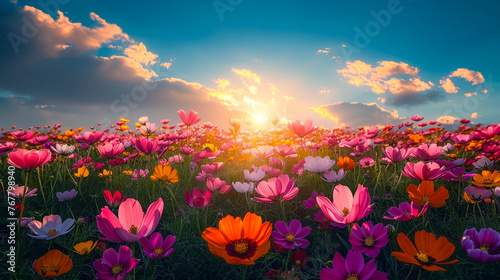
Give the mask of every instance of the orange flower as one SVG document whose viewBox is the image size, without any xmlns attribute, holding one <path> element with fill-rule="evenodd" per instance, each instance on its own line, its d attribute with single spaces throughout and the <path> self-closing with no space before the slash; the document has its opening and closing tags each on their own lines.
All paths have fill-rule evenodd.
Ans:
<svg viewBox="0 0 500 280">
<path fill-rule="evenodd" d="M 72 261 L 69 256 L 64 254 L 60 251 L 56 249 L 50 251 L 46 254 L 36 260 L 33 264 L 33 269 L 39 273 L 42 277 L 47 278 L 53 278 L 68 272 L 72 267 Z"/>
<path fill-rule="evenodd" d="M 337 165 L 346 171 L 350 170 L 350 169 L 354 168 L 355 164 L 355 163 L 352 159 L 347 156 L 343 157 L 339 157 L 338 160 Z"/>
<path fill-rule="evenodd" d="M 492 174 L 491 171 L 484 170 L 483 169 L 482 174 L 478 174 L 474 175 L 472 183 L 473 185 L 485 187 L 493 187 L 500 186 L 500 173 L 495 170 Z"/>
<path fill-rule="evenodd" d="M 420 184 L 418 188 L 414 184 L 410 184 L 407 189 L 407 191 L 412 202 L 420 206 L 424 206 L 427 201 L 431 207 L 437 208 L 441 207 L 445 205 L 445 201 L 449 198 L 449 193 L 447 189 L 442 186 L 435 191 L 434 190 L 434 182 L 427 180 L 423 180 Z"/>
<path fill-rule="evenodd" d="M 446 262 L 442 262 L 450 257 L 455 250 L 455 246 L 451 243 L 444 236 L 436 240 L 436 236 L 424 230 L 415 232 L 415 246 L 411 241 L 404 233 L 400 233 L 397 238 L 397 241 L 400 247 L 403 252 L 393 251 L 392 255 L 402 262 L 414 264 L 419 266 L 429 271 L 447 271 L 444 269 L 436 265 L 448 264 L 452 264 L 459 261 L 456 259 Z"/>
<path fill-rule="evenodd" d="M 123 174 L 130 175 L 134 174 L 133 173 L 133 171 L 129 170 L 125 170 L 124 169 Z"/>
<path fill-rule="evenodd" d="M 249 153 L 244 154 L 240 159 L 239 157 L 238 162 L 245 162 L 248 158 L 249 157 Z"/>
<path fill-rule="evenodd" d="M 98 176 L 102 178 L 105 177 L 110 177 L 108 176 L 112 175 L 112 171 L 109 171 L 105 169 L 103 169 L 103 172 L 98 174 Z"/>
<path fill-rule="evenodd" d="M 168 162 L 167 164 L 163 165 L 158 165 L 154 168 L 154 172 L 152 176 L 150 178 L 154 181 L 160 180 L 164 185 L 170 183 L 176 183 L 179 181 L 178 177 L 178 173 L 176 169 L 172 169 L 172 168 Z"/>
<path fill-rule="evenodd" d="M 235 265 L 241 264 L 244 265 L 253 265 L 257 259 L 267 253 L 270 247 L 270 243 L 269 239 L 272 231 L 272 224 L 269 222 L 262 223 L 262 218 L 256 214 L 248 212 L 242 221 L 240 217 L 235 218 L 229 215 L 219 221 L 219 229 L 211 227 L 207 228 L 202 234 L 203 239 L 207 241 L 211 253 L 225 259 L 228 264 Z"/>
<path fill-rule="evenodd" d="M 94 241 L 90 240 L 86 242 L 81 242 L 77 244 L 73 247 L 75 250 L 75 252 L 81 255 L 89 254 L 96 246 L 98 243 L 98 241 L 92 242 Z"/>
<path fill-rule="evenodd" d="M 87 177 L 89 174 L 89 172 L 86 166 L 83 166 L 77 169 L 77 173 L 74 173 L 74 176 L 77 177 Z"/>
</svg>

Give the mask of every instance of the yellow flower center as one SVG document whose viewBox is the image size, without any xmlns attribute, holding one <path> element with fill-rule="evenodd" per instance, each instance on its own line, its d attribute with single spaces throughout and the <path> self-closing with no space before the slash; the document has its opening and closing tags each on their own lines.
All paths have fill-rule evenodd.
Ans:
<svg viewBox="0 0 500 280">
<path fill-rule="evenodd" d="M 404 213 L 406 216 L 411 216 L 411 213 L 407 211 Z"/>
<path fill-rule="evenodd" d="M 295 236 L 294 233 L 290 233 L 286 234 L 286 237 L 287 241 L 292 242 L 295 240 Z"/>
<path fill-rule="evenodd" d="M 481 245 L 480 249 L 486 252 L 488 252 L 490 248 L 488 244 L 484 243 L 482 244 Z"/>
<path fill-rule="evenodd" d="M 55 272 L 57 273 L 59 269 L 59 267 L 55 265 L 49 265 L 47 266 L 43 266 L 41 270 L 43 275 L 45 275 L 51 272 Z"/>
<path fill-rule="evenodd" d="M 296 266 L 300 266 L 301 265 L 301 261 L 300 260 L 296 260 L 295 263 Z"/>
<path fill-rule="evenodd" d="M 155 248 L 153 252 L 153 253 L 157 255 L 161 255 L 163 252 L 163 248 L 161 247 L 157 247 L 159 248 Z"/>
<path fill-rule="evenodd" d="M 239 241 L 234 247 L 235 252 L 237 252 L 239 254 L 243 254 L 247 252 L 248 250 L 248 243 L 245 241 Z"/>
<path fill-rule="evenodd" d="M 367 236 L 364 242 L 364 244 L 367 246 L 373 246 L 374 244 L 374 238 L 371 236 Z"/>
<path fill-rule="evenodd" d="M 349 274 L 346 278 L 346 280 L 357 280 L 360 279 L 356 276 L 358 275 L 353 274 Z"/>
<path fill-rule="evenodd" d="M 417 260 L 422 263 L 425 264 L 429 263 L 429 261 L 428 254 L 424 252 L 420 251 L 419 251 L 416 256 Z"/>
<path fill-rule="evenodd" d="M 129 230 L 129 233 L 136 235 L 137 235 L 138 229 L 136 226 L 132 225 L 131 226 Z"/>
<path fill-rule="evenodd" d="M 47 234 L 48 234 L 49 237 L 53 237 L 53 236 L 57 235 L 58 231 L 54 229 L 50 229 L 52 230 L 49 230 Z"/>
<path fill-rule="evenodd" d="M 344 207 L 344 210 L 343 208 L 342 212 L 345 218 L 349 213 L 350 212 L 348 208 Z"/>
<path fill-rule="evenodd" d="M 113 266 L 112 271 L 113 274 L 118 274 L 122 272 L 122 265 L 117 264 Z"/>
<path fill-rule="evenodd" d="M 424 202 L 425 203 L 429 201 L 430 200 L 429 196 L 425 195 L 422 197 L 422 199 Z"/>
</svg>

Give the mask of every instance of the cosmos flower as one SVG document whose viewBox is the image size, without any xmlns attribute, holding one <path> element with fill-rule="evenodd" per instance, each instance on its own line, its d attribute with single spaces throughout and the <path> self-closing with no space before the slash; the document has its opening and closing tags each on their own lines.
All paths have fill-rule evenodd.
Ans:
<svg viewBox="0 0 500 280">
<path fill-rule="evenodd" d="M 347 171 L 355 167 L 355 163 L 352 159 L 347 156 L 343 157 L 342 156 L 338 158 L 338 160 L 337 165 L 343 169 L 343 170 Z"/>
<path fill-rule="evenodd" d="M 210 190 L 206 190 L 203 192 L 199 189 L 195 188 L 192 192 L 192 196 L 190 192 L 186 191 L 185 192 L 185 203 L 191 207 L 202 208 L 213 205 L 214 204 L 209 204 L 212 197 L 212 193 Z"/>
<path fill-rule="evenodd" d="M 363 253 L 367 256 L 372 258 L 376 258 L 380 252 L 380 249 L 384 247 L 389 241 L 387 229 L 382 223 L 376 224 L 374 227 L 371 221 L 367 221 L 360 226 L 358 224 L 354 224 L 352 228 L 350 237 L 349 238 L 349 242 L 353 245 L 352 249 Z"/>
<path fill-rule="evenodd" d="M 419 206 L 412 201 L 411 204 L 407 202 L 400 203 L 398 207 L 391 206 L 387 212 L 390 216 L 384 216 L 383 218 L 385 219 L 401 221 L 406 221 L 423 216 L 427 210 L 429 206 L 429 202 L 425 203 L 424 207 Z"/>
<path fill-rule="evenodd" d="M 421 144 L 418 148 L 414 149 L 413 150 L 411 156 L 418 159 L 423 160 L 432 160 L 436 159 L 440 156 L 442 151 L 442 147 L 437 145 L 438 144 L 429 144 L 431 145 L 425 144 Z"/>
<path fill-rule="evenodd" d="M 481 263 L 485 263 L 500 260 L 500 234 L 496 231 L 490 228 L 485 228 L 481 229 L 478 233 L 476 228 L 471 228 L 464 231 L 461 243 L 463 249 L 467 251 L 468 256 L 472 259 L 477 261 Z"/>
<path fill-rule="evenodd" d="M 138 241 L 142 244 L 144 254 L 150 258 L 156 259 L 157 258 L 163 258 L 168 256 L 173 253 L 174 249 L 172 248 L 176 240 L 176 236 L 172 235 L 167 236 L 164 241 L 162 235 L 158 232 L 151 234 L 150 240 L 145 237 L 141 237 Z"/>
<path fill-rule="evenodd" d="M 56 153 L 64 156 L 69 155 L 73 153 L 75 149 L 75 147 L 74 145 L 62 144 L 56 143 L 55 146 L 51 146 L 50 149 Z"/>
<path fill-rule="evenodd" d="M 108 159 L 110 159 L 114 158 L 123 152 L 125 148 L 123 144 L 124 143 L 120 143 L 114 144 L 115 143 L 106 142 L 105 144 L 97 146 L 98 152 L 104 157 Z"/>
<path fill-rule="evenodd" d="M 484 170 L 479 174 L 474 175 L 472 183 L 473 185 L 480 186 L 488 188 L 500 186 L 500 174 L 496 169 L 492 174 L 492 172 L 488 170 Z"/>
<path fill-rule="evenodd" d="M 255 214 L 248 212 L 245 216 L 243 220 L 239 217 L 234 218 L 230 214 L 219 221 L 219 228 L 208 227 L 202 234 L 202 238 L 207 241 L 210 252 L 215 255 L 224 259 L 228 264 L 235 265 L 253 265 L 257 259 L 267 253 L 270 247 L 270 243 L 269 239 L 272 232 L 272 224 L 269 222 L 262 223 L 262 218 Z"/>
<path fill-rule="evenodd" d="M 178 114 L 181 119 L 186 126 L 191 126 L 194 124 L 198 123 L 201 119 L 202 118 L 198 118 L 198 113 L 192 110 L 191 109 L 188 116 L 185 111 L 181 109 L 181 110 L 178 111 Z"/>
<path fill-rule="evenodd" d="M 28 226 L 33 233 L 27 235 L 33 238 L 40 239 L 51 240 L 57 237 L 68 233 L 74 228 L 75 224 L 75 219 L 68 218 L 63 223 L 59 215 L 49 215 L 44 217 L 42 222 L 35 220 L 31 221 Z"/>
<path fill-rule="evenodd" d="M 473 204 L 484 200 L 492 196 L 492 193 L 489 188 L 470 186 L 465 188 L 464 197 L 465 201 L 469 203 Z"/>
<path fill-rule="evenodd" d="M 288 128 L 295 134 L 299 137 L 302 138 L 308 134 L 313 132 L 317 130 L 318 128 L 313 125 L 313 121 L 308 119 L 302 124 L 300 120 L 297 120 L 288 124 Z"/>
<path fill-rule="evenodd" d="M 377 268 L 374 260 L 365 263 L 361 252 L 353 250 L 349 250 L 345 260 L 339 252 L 340 251 L 336 251 L 332 262 L 333 268 L 323 268 L 319 275 L 321 280 L 339 279 L 344 279 L 349 280 L 353 279 L 362 280 L 387 280 L 388 278 L 386 273 L 376 270 Z"/>
<path fill-rule="evenodd" d="M 281 176 L 271 178 L 267 181 L 260 182 L 255 190 L 261 197 L 255 197 L 254 199 L 262 203 L 272 203 L 278 201 L 283 201 L 291 199 L 295 197 L 298 193 L 299 189 L 296 187 L 294 187 L 294 178 L 290 179 L 288 175 L 279 175 Z"/>
<path fill-rule="evenodd" d="M 248 192 L 248 193 L 252 194 L 254 189 L 254 183 L 252 182 L 249 183 L 233 182 L 232 185 L 235 191 L 239 192 L 240 193 L 244 193 Z"/>
<path fill-rule="evenodd" d="M 29 197 L 36 196 L 37 188 L 31 189 L 30 191 L 29 187 L 23 186 L 14 185 L 11 190 L 8 190 L 9 195 L 16 198 L 21 198 L 24 196 Z"/>
<path fill-rule="evenodd" d="M 221 195 L 229 192 L 232 188 L 231 185 L 227 185 L 225 181 L 224 181 L 219 178 L 211 177 L 213 178 L 207 179 L 206 183 L 207 187 L 210 191 L 215 192 L 217 189 Z"/>
<path fill-rule="evenodd" d="M 421 161 L 415 163 L 411 162 L 407 162 L 402 172 L 406 177 L 419 180 L 434 180 L 442 177 L 446 174 L 445 171 L 445 167 L 440 167 L 437 163 L 433 162 L 425 163 Z"/>
<path fill-rule="evenodd" d="M 247 181 L 253 182 L 257 182 L 262 180 L 265 176 L 265 172 L 260 168 L 253 166 L 253 172 L 251 172 L 247 169 L 244 170 L 244 176 Z"/>
<path fill-rule="evenodd" d="M 103 190 L 103 195 L 106 202 L 110 207 L 114 207 L 119 206 L 122 202 L 126 200 L 126 196 L 123 196 L 122 198 L 122 194 L 117 189 L 111 196 L 111 192 L 109 190 L 105 190 L 104 192 Z"/>
<path fill-rule="evenodd" d="M 335 160 L 331 160 L 329 156 L 327 156 L 323 158 L 318 156 L 316 157 L 309 156 L 304 159 L 306 160 L 305 161 L 303 167 L 306 170 L 315 173 L 322 173 L 328 170 L 334 166 L 335 164 Z"/>
<path fill-rule="evenodd" d="M 417 188 L 414 184 L 410 184 L 407 189 L 407 191 L 412 202 L 420 206 L 424 206 L 428 201 L 430 207 L 438 208 L 445 205 L 446 201 L 449 197 L 449 193 L 447 189 L 442 186 L 435 191 L 434 190 L 434 185 L 433 181 L 423 180 Z"/>
<path fill-rule="evenodd" d="M 304 249 L 308 247 L 310 243 L 305 237 L 310 234 L 311 228 L 307 226 L 303 228 L 300 220 L 294 219 L 290 221 L 289 227 L 284 221 L 276 221 L 275 226 L 276 230 L 271 233 L 275 243 L 282 245 L 286 249 L 294 249 L 297 247 Z"/>
<path fill-rule="evenodd" d="M 382 150 L 385 156 L 393 163 L 399 162 L 405 160 L 411 155 L 412 151 L 411 149 L 407 149 L 401 148 L 402 149 L 394 148 L 389 146 Z"/>
<path fill-rule="evenodd" d="M 342 180 L 347 173 L 348 172 L 344 172 L 344 169 L 340 169 L 338 172 L 332 171 L 326 171 L 321 177 L 322 180 L 331 183 L 336 183 Z"/>
<path fill-rule="evenodd" d="M 95 260 L 93 263 L 93 267 L 99 272 L 95 274 L 96 279 L 111 280 L 121 280 L 126 278 L 127 274 L 131 272 L 141 260 L 133 258 L 133 253 L 131 249 L 125 246 L 120 246 L 118 253 L 112 248 L 108 249 L 103 252 L 103 258 Z"/>
<path fill-rule="evenodd" d="M 313 191 L 309 199 L 303 201 L 303 204 L 306 209 L 312 209 L 318 207 L 319 207 L 316 201 L 316 197 L 319 196 L 324 196 L 324 194 L 322 191 L 319 195 L 316 191 Z"/>
<path fill-rule="evenodd" d="M 62 202 L 72 200 L 78 193 L 79 192 L 74 189 L 70 190 L 72 191 L 57 192 L 56 195 L 58 199 L 58 201 Z"/>
<path fill-rule="evenodd" d="M 77 244 L 73 247 L 75 252 L 79 254 L 80 255 L 84 255 L 88 254 L 97 246 L 98 242 L 99 241 L 92 242 L 94 241 L 90 240 L 86 242 L 81 242 Z"/>
<path fill-rule="evenodd" d="M 8 163 L 27 172 L 37 168 L 44 165 L 49 162 L 51 158 L 51 154 L 49 150 L 45 149 L 35 150 L 18 149 L 13 151 L 8 154 Z"/>
<path fill-rule="evenodd" d="M 373 158 L 369 157 L 366 157 L 360 160 L 359 161 L 360 166 L 363 168 L 368 168 L 374 166 L 375 162 Z"/>
<path fill-rule="evenodd" d="M 73 265 L 72 261 L 69 256 L 64 254 L 60 251 L 56 249 L 50 251 L 43 256 L 37 259 L 33 263 L 33 268 L 38 274 L 44 278 L 54 278 L 66 273 L 70 271 Z"/>
</svg>

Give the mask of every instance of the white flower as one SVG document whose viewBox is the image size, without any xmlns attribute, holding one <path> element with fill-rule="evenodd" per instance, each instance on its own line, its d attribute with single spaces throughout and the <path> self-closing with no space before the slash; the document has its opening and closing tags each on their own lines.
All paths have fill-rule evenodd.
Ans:
<svg viewBox="0 0 500 280">
<path fill-rule="evenodd" d="M 232 184 L 234 189 L 238 192 L 240 193 L 244 193 L 248 192 L 251 194 L 253 193 L 254 187 L 254 183 L 252 182 L 248 183 L 234 182 Z"/>
<path fill-rule="evenodd" d="M 62 155 L 67 155 L 71 154 L 75 150 L 75 146 L 71 145 L 63 144 L 57 144 L 54 146 L 49 147 L 55 152 Z"/>
<path fill-rule="evenodd" d="M 336 162 L 335 160 L 332 160 L 327 156 L 323 158 L 318 156 L 316 157 L 309 156 L 305 158 L 305 162 L 303 166 L 303 168 L 311 172 L 316 173 L 322 173 L 328 170 L 334 166 Z"/>
<path fill-rule="evenodd" d="M 62 223 L 61 217 L 58 215 L 51 215 L 43 217 L 43 223 L 39 221 L 33 220 L 27 225 L 34 234 L 29 234 L 27 235 L 36 239 L 40 239 L 51 240 L 61 235 L 63 235 L 69 232 L 73 229 L 75 224 L 75 220 L 68 218 Z"/>
<path fill-rule="evenodd" d="M 253 166 L 254 171 L 250 173 L 250 171 L 246 169 L 244 171 L 244 175 L 245 179 L 252 182 L 256 182 L 262 180 L 265 176 L 265 172 L 261 169 L 257 167 Z"/>
</svg>

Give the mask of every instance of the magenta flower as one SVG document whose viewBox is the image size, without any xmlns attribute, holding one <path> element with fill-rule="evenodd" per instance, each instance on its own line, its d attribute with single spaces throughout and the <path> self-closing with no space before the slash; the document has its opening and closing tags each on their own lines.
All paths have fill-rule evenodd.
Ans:
<svg viewBox="0 0 500 280">
<path fill-rule="evenodd" d="M 415 163 L 411 162 L 407 162 L 402 172 L 406 177 L 419 180 L 429 180 L 431 181 L 440 178 L 446 174 L 444 166 L 440 167 L 437 163 L 433 162 L 425 163 L 421 161 Z"/>
<path fill-rule="evenodd" d="M 474 138 L 472 135 L 468 134 L 455 134 L 450 136 L 450 140 L 451 140 L 457 144 L 465 144 L 473 140 Z"/>
<path fill-rule="evenodd" d="M 297 245 L 297 247 L 304 249 L 308 247 L 310 242 L 304 238 L 309 235 L 311 231 L 311 228 L 307 226 L 303 228 L 300 220 L 294 219 L 290 221 L 289 227 L 284 221 L 276 221 L 275 226 L 276 231 L 273 231 L 272 234 L 275 243 L 281 245 L 286 249 L 295 249 Z"/>
<path fill-rule="evenodd" d="M 160 233 L 156 232 L 151 235 L 150 240 L 145 237 L 141 237 L 138 241 L 142 244 L 144 254 L 153 259 L 162 258 L 166 257 L 172 254 L 174 250 L 172 247 L 176 240 L 176 236 L 172 235 L 167 236 L 164 241 Z"/>
<path fill-rule="evenodd" d="M 476 228 L 471 228 L 464 231 L 462 239 L 462 248 L 467 251 L 468 256 L 472 259 L 477 261 L 481 263 L 485 263 L 500 260 L 500 234 L 496 231 L 490 228 L 484 228 L 478 233 Z"/>
<path fill-rule="evenodd" d="M 9 132 L 9 134 L 17 140 L 20 141 L 26 141 L 32 138 L 36 133 L 36 131 L 29 130 L 27 131 L 19 131 Z"/>
<path fill-rule="evenodd" d="M 104 192 L 103 190 L 103 195 L 106 202 L 110 207 L 114 207 L 118 206 L 123 202 L 126 200 L 126 196 L 123 196 L 122 198 L 122 194 L 117 189 L 113 194 L 113 196 L 109 190 L 105 190 Z"/>
<path fill-rule="evenodd" d="M 479 139 L 479 140 L 492 138 L 499 134 L 500 132 L 500 125 L 491 125 L 478 130 L 473 131 L 471 134 L 475 139 Z"/>
<path fill-rule="evenodd" d="M 304 205 L 306 209 L 312 209 L 318 207 L 319 207 L 316 201 L 316 197 L 319 196 L 324 196 L 324 193 L 322 192 L 318 195 L 319 194 L 315 191 L 313 191 L 310 198 L 306 200 L 303 201 L 303 205 Z"/>
<path fill-rule="evenodd" d="M 246 180 L 252 182 L 256 182 L 262 180 L 265 176 L 265 172 L 260 168 L 253 166 L 253 172 L 251 172 L 247 169 L 244 170 L 244 176 Z"/>
<path fill-rule="evenodd" d="M 185 203 L 189 205 L 191 207 L 202 208 L 213 205 L 214 204 L 209 204 L 212 197 L 212 193 L 210 190 L 206 190 L 203 192 L 199 189 L 195 188 L 192 192 L 192 196 L 188 191 L 185 191 Z"/>
<path fill-rule="evenodd" d="M 0 156 L 1 156 L 13 150 L 18 144 L 19 143 L 9 142 L 2 143 L 0 143 Z"/>
<path fill-rule="evenodd" d="M 27 172 L 37 168 L 44 165 L 50 161 L 51 157 L 51 153 L 48 149 L 33 150 L 19 149 L 9 153 L 8 156 L 8 163 Z"/>
<path fill-rule="evenodd" d="M 125 246 L 120 246 L 118 253 L 112 248 L 108 249 L 103 252 L 103 258 L 95 260 L 93 263 L 93 267 L 99 272 L 95 274 L 96 279 L 111 280 L 122 280 L 126 278 L 127 274 L 131 272 L 141 260 L 133 258 L 133 253 L 131 249 Z"/>
<path fill-rule="evenodd" d="M 99 141 L 103 138 L 104 134 L 104 132 L 93 132 L 85 131 L 83 136 L 77 135 L 75 135 L 75 140 L 80 143 L 86 143 L 87 145 L 91 145 Z"/>
<path fill-rule="evenodd" d="M 328 280 L 332 279 L 339 280 L 343 279 L 374 280 L 385 280 L 389 278 L 386 273 L 376 270 L 376 265 L 373 259 L 365 264 L 364 259 L 362 253 L 354 250 L 349 250 L 349 251 L 345 260 L 338 251 L 336 252 L 332 263 L 334 269 L 327 268 L 323 268 L 319 275 L 321 280 Z"/>
<path fill-rule="evenodd" d="M 401 221 L 406 221 L 423 216 L 429 207 L 428 201 L 422 208 L 418 205 L 411 202 L 411 204 L 407 202 L 403 202 L 397 207 L 391 206 L 388 212 L 389 216 L 382 217 L 385 219 Z"/>
<path fill-rule="evenodd" d="M 74 189 L 70 190 L 72 191 L 57 192 L 56 195 L 58 199 L 58 201 L 62 202 L 72 200 L 78 193 L 79 192 Z"/>
<path fill-rule="evenodd" d="M 213 177 L 209 179 L 207 179 L 206 184 L 209 190 L 213 192 L 215 192 L 217 189 L 221 195 L 229 192 L 232 188 L 231 185 L 227 185 L 226 182 L 218 178 Z"/>
<path fill-rule="evenodd" d="M 157 227 L 163 211 L 164 204 L 162 199 L 160 198 L 155 202 L 150 205 L 145 215 L 139 202 L 134 199 L 130 198 L 120 204 L 118 212 L 118 217 L 106 206 L 101 210 L 101 214 L 96 217 L 98 230 L 106 237 L 100 239 L 118 243 L 127 242 L 135 242 L 141 237 L 151 235 Z"/>
<path fill-rule="evenodd" d="M 224 167 L 224 163 L 222 162 L 212 162 L 214 163 L 203 165 L 201 167 L 202 171 L 208 174 L 213 174 L 219 171 Z"/>
<path fill-rule="evenodd" d="M 141 137 L 141 138 L 135 141 L 135 147 L 138 151 L 143 153 L 146 154 L 150 154 L 155 152 L 159 150 L 160 148 L 159 144 L 158 139 L 152 140 L 150 140 L 146 137 Z"/>
<path fill-rule="evenodd" d="M 416 122 L 420 121 L 424 119 L 424 117 L 422 117 L 417 114 L 418 115 L 412 115 L 410 118 L 411 120 Z"/>
<path fill-rule="evenodd" d="M 108 159 L 110 159 L 114 158 L 123 152 L 125 148 L 123 144 L 124 143 L 113 144 L 109 142 L 108 142 L 103 145 L 101 145 L 97 146 L 98 152 L 104 157 Z"/>
<path fill-rule="evenodd" d="M 411 154 L 412 150 L 411 149 L 407 149 L 401 148 L 403 149 L 394 148 L 389 146 L 382 150 L 385 156 L 393 163 L 399 162 L 407 159 Z"/>
<path fill-rule="evenodd" d="M 334 166 L 336 162 L 335 160 L 332 160 L 327 156 L 323 158 L 318 156 L 316 157 L 309 156 L 305 158 L 305 162 L 303 166 L 304 169 L 311 172 L 316 173 L 322 173 L 328 170 Z"/>
<path fill-rule="evenodd" d="M 368 168 L 374 166 L 375 162 L 373 158 L 369 157 L 368 157 L 361 159 L 359 162 L 360 166 L 363 168 Z"/>
<path fill-rule="evenodd" d="M 327 230 L 332 228 L 334 224 L 328 217 L 326 217 L 322 210 L 319 210 L 318 212 L 314 214 L 313 219 L 320 224 L 318 228 L 323 229 L 327 229 Z"/>
<path fill-rule="evenodd" d="M 367 216 L 372 212 L 373 204 L 369 205 L 370 201 L 370 196 L 368 192 L 368 189 L 359 184 L 354 196 L 349 188 L 346 186 L 338 184 L 333 191 L 333 203 L 328 198 L 319 196 L 316 198 L 317 202 L 321 209 L 328 218 L 336 223 L 345 225 L 355 222 Z"/>
<path fill-rule="evenodd" d="M 381 223 L 377 224 L 374 227 L 371 221 L 368 221 L 359 226 L 356 224 L 353 225 L 350 236 L 349 241 L 352 245 L 352 249 L 363 253 L 367 256 L 372 258 L 376 258 L 380 252 L 380 249 L 384 247 L 389 241 L 387 228 Z"/>
<path fill-rule="evenodd" d="M 185 111 L 181 109 L 181 110 L 178 111 L 178 114 L 181 119 L 186 126 L 191 126 L 194 124 L 198 123 L 201 119 L 202 118 L 198 118 L 198 113 L 192 110 L 191 109 L 188 116 Z"/>
<path fill-rule="evenodd" d="M 18 198 L 22 198 L 24 196 L 29 197 L 36 196 L 37 188 L 31 189 L 31 190 L 28 188 L 30 187 L 14 185 L 16 186 L 13 186 L 12 190 L 8 190 L 9 195 L 12 197 Z"/>
<path fill-rule="evenodd" d="M 317 130 L 318 128 L 313 125 L 313 121 L 311 120 L 307 120 L 302 124 L 300 120 L 296 120 L 296 121 L 289 123 L 288 124 L 288 128 L 295 134 L 299 137 L 302 138 L 306 135 Z"/>
<path fill-rule="evenodd" d="M 342 169 L 341 168 L 338 172 L 332 171 L 326 171 L 321 178 L 324 181 L 331 183 L 336 183 L 342 180 L 347 173 Z"/>
<path fill-rule="evenodd" d="M 418 148 L 414 149 L 411 155 L 414 159 L 415 158 L 422 160 L 432 160 L 436 159 L 440 156 L 442 151 L 442 147 L 435 144 L 427 145 L 429 144 L 421 144 Z"/>
<path fill-rule="evenodd" d="M 294 178 L 290 179 L 288 175 L 280 175 L 276 178 L 277 177 L 270 178 L 267 182 L 265 181 L 260 182 L 255 190 L 263 198 L 257 197 L 253 198 L 262 203 L 272 203 L 278 201 L 283 201 L 291 199 L 295 197 L 298 193 L 299 189 L 296 187 L 294 187 Z"/>
<path fill-rule="evenodd" d="M 447 171 L 445 171 L 445 175 L 441 178 L 442 180 L 451 181 L 466 181 L 473 177 L 476 173 L 468 172 L 466 172 L 464 167 L 454 167 Z"/>
</svg>

